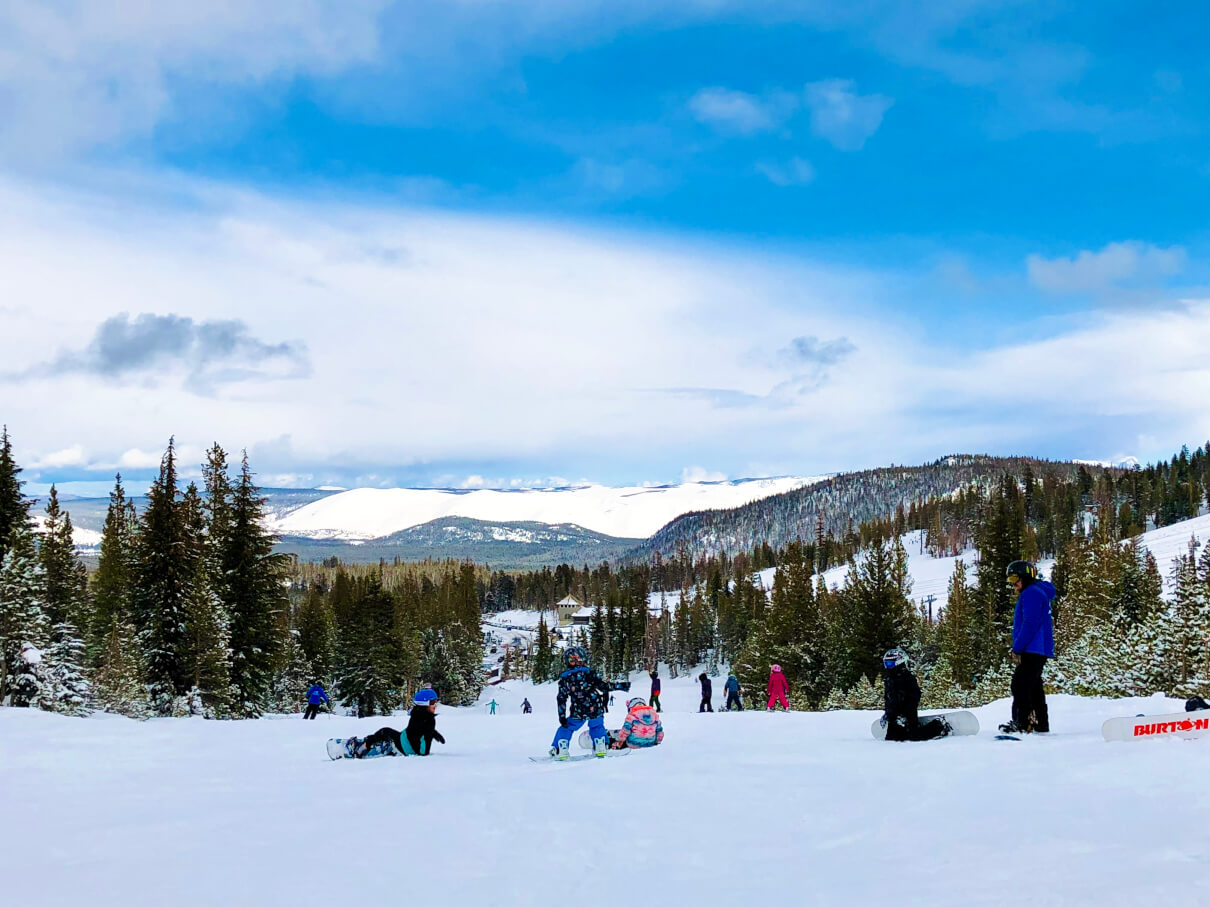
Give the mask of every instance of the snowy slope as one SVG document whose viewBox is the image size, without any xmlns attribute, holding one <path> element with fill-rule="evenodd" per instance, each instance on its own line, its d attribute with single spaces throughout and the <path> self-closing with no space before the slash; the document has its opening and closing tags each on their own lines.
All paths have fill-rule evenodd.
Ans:
<svg viewBox="0 0 1210 907">
<path fill-rule="evenodd" d="M 596 485 L 536 490 L 503 490 L 482 489 L 468 492 L 433 489 L 356 489 L 329 496 L 280 517 L 272 528 L 281 535 L 339 539 L 375 539 L 440 518 L 456 516 L 501 523 L 534 522 L 550 524 L 571 523 L 612 537 L 645 539 L 676 517 L 691 511 L 733 507 L 817 482 L 820 478 L 787 477 L 729 482 L 689 483 L 675 486 L 618 488 Z"/>
<path fill-rule="evenodd" d="M 664 678 L 664 745 L 622 758 L 567 764 L 532 764 L 525 757 L 547 750 L 554 728 L 554 685 L 507 684 L 487 690 L 501 710 L 439 708 L 438 726 L 449 742 L 429 758 L 328 762 L 323 741 L 404 721 L 339 717 L 251 721 L 71 719 L 31 710 L 0 709 L 0 782 L 11 816 L 0 828 L 0 870 L 6 903 L 52 907 L 262 907 L 345 904 L 524 905 L 600 900 L 630 903 L 641 885 L 650 903 L 707 907 L 747 904 L 965 907 L 1022 903 L 1108 907 L 1210 904 L 1210 864 L 1205 845 L 1210 789 L 1204 782 L 1210 739 L 1103 743 L 1098 728 L 1107 716 L 1169 712 L 1178 706 L 1160 699 L 1109 701 L 1051 697 L 1052 736 L 1013 743 L 992 741 L 990 729 L 1009 714 L 1005 700 L 978 710 L 983 733 L 914 745 L 877 742 L 869 736 L 870 712 L 697 714 L 697 684 Z M 622 721 L 621 702 L 608 715 L 610 727 Z M 519 713 L 523 695 L 535 705 L 532 716 Z"/>
<path fill-rule="evenodd" d="M 1191 537 L 1196 537 L 1201 545 L 1205 545 L 1210 539 L 1210 513 L 1144 533 L 1141 539 L 1142 543 L 1155 557 L 1161 575 L 1164 579 L 1166 592 L 1172 592 L 1171 571 L 1176 557 L 1187 552 Z"/>
</svg>

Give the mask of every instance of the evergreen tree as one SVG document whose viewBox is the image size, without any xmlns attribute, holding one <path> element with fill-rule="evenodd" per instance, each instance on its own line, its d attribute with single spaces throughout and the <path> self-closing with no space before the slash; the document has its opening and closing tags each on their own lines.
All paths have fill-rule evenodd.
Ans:
<svg viewBox="0 0 1210 907">
<path fill-rule="evenodd" d="M 179 505 L 186 532 L 180 556 L 182 570 L 192 577 L 186 604 L 187 645 L 185 651 L 190 681 L 188 696 L 192 712 L 209 717 L 226 717 L 232 713 L 233 705 L 229 619 L 223 603 L 209 581 L 212 575 L 206 552 L 206 516 L 201 496 L 196 485 L 190 482 Z"/>
<path fill-rule="evenodd" d="M 121 616 L 112 621 L 103 654 L 94 677 L 93 692 L 93 703 L 99 709 L 136 718 L 146 718 L 148 714 L 142 653 L 138 645 L 135 628 L 129 617 Z"/>
<path fill-rule="evenodd" d="M 76 625 L 87 625 L 89 616 L 87 612 L 87 571 L 76 556 L 70 515 L 60 508 L 56 487 L 52 484 L 46 509 L 46 518 L 39 547 L 39 558 L 43 569 L 46 613 L 49 621 L 55 625 L 70 622 Z"/>
<path fill-rule="evenodd" d="M 881 655 L 888 649 L 902 644 L 907 638 L 912 612 L 909 581 L 903 566 L 904 557 L 902 545 L 896 542 L 877 541 L 865 550 L 862 557 L 851 563 L 845 586 L 840 595 L 843 602 L 841 609 L 846 615 L 843 632 L 844 666 L 840 677 L 842 685 L 850 685 L 862 674 L 872 683 L 881 673 Z"/>
<path fill-rule="evenodd" d="M 381 579 L 376 576 L 354 582 L 348 617 L 340 626 L 339 635 L 340 639 L 336 689 L 343 704 L 356 709 L 359 718 L 376 714 L 387 714 L 401 703 L 404 679 L 399 676 L 398 653 L 393 632 L 394 603 L 390 594 L 383 589 Z M 441 660 L 441 670 L 433 669 L 433 673 L 444 679 L 449 657 Z M 444 638 L 438 630 L 426 631 L 440 638 L 444 647 Z"/>
<path fill-rule="evenodd" d="M 959 686 L 968 690 L 974 686 L 976 677 L 982 666 L 979 659 L 979 629 L 977 623 L 977 607 L 967 583 L 966 563 L 962 560 L 957 560 L 948 587 L 948 602 L 940 623 L 941 656 L 945 660 L 954 682 Z"/>
<path fill-rule="evenodd" d="M 74 625 L 65 621 L 54 626 L 52 630 L 52 641 L 43 654 L 41 669 L 42 682 L 38 697 L 39 708 L 74 716 L 86 716 L 90 710 L 90 685 L 84 674 L 82 666 L 84 646 Z"/>
<path fill-rule="evenodd" d="M 7 550 L 0 562 L 0 703 L 26 707 L 35 704 L 40 694 L 41 682 L 32 656 L 23 658 L 22 653 L 32 648 L 36 652 L 48 643 L 50 626 L 44 611 L 44 575 L 35 550 L 32 533 L 27 522 L 14 524 L 9 531 Z"/>
<path fill-rule="evenodd" d="M 335 619 L 327 599 L 320 587 L 313 585 L 307 591 L 305 599 L 296 616 L 298 640 L 310 670 L 311 680 L 330 685 L 335 665 Z"/>
<path fill-rule="evenodd" d="M 24 482 L 17 478 L 22 471 L 13 459 L 11 442 L 5 425 L 0 431 L 0 561 L 12 545 L 11 535 L 14 531 L 28 525 L 28 511 L 30 504 L 22 495 L 21 488 Z"/>
<path fill-rule="evenodd" d="M 175 701 L 189 690 L 193 680 L 189 656 L 190 643 L 188 629 L 189 611 L 196 598 L 199 573 L 195 559 L 189 555 L 194 546 L 178 498 L 174 442 L 170 441 L 157 478 L 149 490 L 147 507 L 142 518 L 138 539 L 132 599 L 146 666 L 146 675 L 152 707 L 157 714 L 168 715 L 179 709 Z"/>
<path fill-rule="evenodd" d="M 91 590 L 93 603 L 92 623 L 87 634 L 93 662 L 103 668 L 109 655 L 120 651 L 121 647 L 115 648 L 115 629 L 121 624 L 131 625 L 133 620 L 132 599 L 132 584 L 135 554 L 135 535 L 137 520 L 132 502 L 126 498 L 120 474 L 117 474 L 102 533 L 99 564 L 93 577 Z M 116 639 L 123 638 L 121 633 Z"/>
<path fill-rule="evenodd" d="M 286 557 L 272 553 L 276 538 L 264 528 L 264 500 L 254 485 L 246 454 L 242 461 L 240 479 L 232 495 L 230 527 L 223 553 L 224 582 L 222 591 L 225 608 L 230 620 L 231 680 L 236 708 L 246 717 L 258 716 L 266 706 L 275 660 L 283 639 L 278 618 L 287 609 L 282 575 Z"/>
<path fill-rule="evenodd" d="M 531 671 L 532 678 L 535 683 L 543 683 L 552 679 L 556 675 L 555 664 L 555 658 L 549 632 L 546 625 L 544 613 L 539 618 L 537 631 L 536 646 Z"/>
</svg>

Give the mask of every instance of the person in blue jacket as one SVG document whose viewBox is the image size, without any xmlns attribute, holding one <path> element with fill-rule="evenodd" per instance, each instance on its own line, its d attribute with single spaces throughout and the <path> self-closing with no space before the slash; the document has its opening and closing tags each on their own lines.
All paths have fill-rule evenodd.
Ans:
<svg viewBox="0 0 1210 907">
<path fill-rule="evenodd" d="M 724 687 L 726 695 L 726 702 L 725 711 L 731 711 L 733 706 L 742 712 L 743 708 L 742 700 L 740 694 L 740 685 L 736 675 L 732 671 L 729 675 Z"/>
<path fill-rule="evenodd" d="M 581 646 L 571 646 L 562 653 L 565 669 L 560 676 L 557 697 L 557 703 L 560 727 L 553 739 L 550 756 L 562 760 L 568 759 L 570 742 L 573 735 L 587 721 L 595 755 L 605 756 L 610 738 L 604 726 L 604 703 L 609 692 L 615 690 L 629 691 L 629 682 L 610 683 L 601 678 L 587 666 L 587 654 Z"/>
<path fill-rule="evenodd" d="M 309 719 L 313 720 L 318 712 L 322 704 L 330 704 L 330 700 L 324 689 L 320 683 L 317 681 L 310 686 L 305 695 L 308 704 L 304 713 L 304 720 Z"/>
<path fill-rule="evenodd" d="M 1004 733 L 1049 733 L 1049 721 L 1042 676 L 1046 660 L 1055 656 L 1051 605 L 1057 594 L 1052 583 L 1039 579 L 1036 564 L 1019 560 L 1009 564 L 1006 570 L 1007 582 L 1018 594 L 1013 621 L 1012 652 L 1016 666 L 1011 685 L 1013 700 L 1011 721 L 999 726 Z"/>
</svg>

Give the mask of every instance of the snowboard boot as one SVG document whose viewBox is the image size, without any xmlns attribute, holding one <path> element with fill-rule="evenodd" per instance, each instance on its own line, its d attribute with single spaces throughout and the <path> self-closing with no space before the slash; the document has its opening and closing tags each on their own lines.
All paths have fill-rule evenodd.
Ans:
<svg viewBox="0 0 1210 907">
<path fill-rule="evenodd" d="M 601 737 L 593 740 L 593 755 L 599 758 L 603 758 L 606 756 L 608 748 L 608 737 Z"/>
<path fill-rule="evenodd" d="M 569 740 L 560 740 L 558 743 L 557 751 L 555 758 L 560 761 L 566 761 L 570 758 L 569 749 Z"/>
<path fill-rule="evenodd" d="M 1011 720 L 1000 725 L 999 726 L 999 730 L 1005 734 L 1017 734 L 1028 733 L 1029 729 L 1018 724 L 1016 721 Z"/>
</svg>

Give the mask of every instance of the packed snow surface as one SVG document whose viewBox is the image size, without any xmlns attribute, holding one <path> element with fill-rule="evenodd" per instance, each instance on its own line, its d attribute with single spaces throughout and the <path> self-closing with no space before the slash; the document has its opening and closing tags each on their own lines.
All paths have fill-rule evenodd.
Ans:
<svg viewBox="0 0 1210 907">
<path fill-rule="evenodd" d="M 1202 905 L 1210 903 L 1210 861 L 1204 833 L 1210 820 L 1210 739 L 1102 742 L 1099 726 L 1106 717 L 1179 711 L 1179 703 L 1158 698 L 1113 701 L 1051 696 L 1052 735 L 1009 743 L 992 740 L 995 725 L 1009 716 L 1006 700 L 978 709 L 980 735 L 914 744 L 876 742 L 869 733 L 873 712 L 697 714 L 698 684 L 664 676 L 664 745 L 620 759 L 534 765 L 526 757 L 545 753 L 555 729 L 554 686 L 511 682 L 484 691 L 500 710 L 439 708 L 438 726 L 449 742 L 429 757 L 330 762 L 324 740 L 404 725 L 405 717 L 246 721 L 74 719 L 23 709 L 0 709 L 0 785 L 9 818 L 0 829 L 0 867 L 5 903 L 56 906 L 292 907 L 337 904 L 531 905 L 583 900 L 689 905 L 931 905 Z M 632 694 L 619 693 L 607 724 L 620 725 L 627 695 L 647 695 L 646 679 L 637 674 Z M 520 714 L 527 695 L 535 713 Z"/>
<path fill-rule="evenodd" d="M 480 489 L 469 492 L 431 489 L 355 489 L 326 497 L 283 516 L 271 526 L 279 534 L 318 538 L 377 539 L 443 517 L 461 517 L 494 522 L 537 522 L 549 524 L 572 524 L 616 538 L 648 538 L 677 516 L 694 511 L 734 507 L 821 481 L 823 477 L 786 477 L 725 482 L 706 482 L 657 487 L 614 487 L 591 485 L 555 489 L 507 490 Z"/>
</svg>

